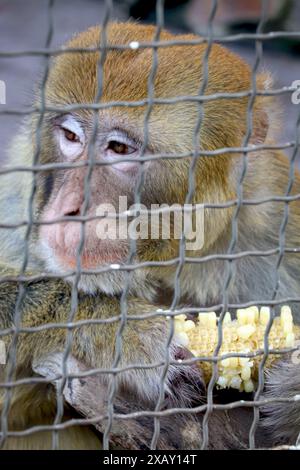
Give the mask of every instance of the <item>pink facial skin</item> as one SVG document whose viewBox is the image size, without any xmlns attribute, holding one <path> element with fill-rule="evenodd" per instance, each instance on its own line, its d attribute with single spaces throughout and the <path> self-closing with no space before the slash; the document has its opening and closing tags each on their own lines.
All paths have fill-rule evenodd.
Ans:
<svg viewBox="0 0 300 470">
<path fill-rule="evenodd" d="M 76 269 L 76 260 L 80 243 L 82 231 L 80 221 L 74 221 L 71 217 L 79 217 L 82 211 L 83 197 L 83 193 L 82 184 L 77 180 L 75 183 L 73 174 L 61 187 L 55 197 L 50 200 L 43 213 L 42 222 L 50 222 L 65 217 L 70 217 L 70 220 L 46 225 L 41 224 L 39 236 L 42 242 L 48 249 L 48 256 L 53 257 L 59 266 L 69 269 Z M 97 234 L 97 225 L 100 219 L 94 219 L 85 223 L 84 230 L 84 241 L 83 248 L 81 252 L 81 266 L 85 269 L 94 269 L 104 264 L 111 263 L 118 263 L 125 259 L 128 251 L 128 247 L 127 240 L 109 239 L 100 239 Z M 85 215 L 88 217 L 96 217 L 97 204 L 92 203 Z M 74 192 L 74 187 L 78 188 Z"/>
</svg>

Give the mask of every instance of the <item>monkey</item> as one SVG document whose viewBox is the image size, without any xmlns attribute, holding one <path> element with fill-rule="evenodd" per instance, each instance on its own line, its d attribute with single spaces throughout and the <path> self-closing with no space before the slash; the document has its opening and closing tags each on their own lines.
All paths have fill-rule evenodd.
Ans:
<svg viewBox="0 0 300 470">
<path fill-rule="evenodd" d="M 67 44 L 67 48 L 91 48 L 90 52 L 59 53 L 52 61 L 45 89 L 45 104 L 48 109 L 40 123 L 34 114 L 15 139 L 10 152 L 10 165 L 31 167 L 35 153 L 39 153 L 39 163 L 47 166 L 35 176 L 34 218 L 38 221 L 32 228 L 28 242 L 29 256 L 28 269 L 67 277 L 64 285 L 76 282 L 76 257 L 81 238 L 80 218 L 90 216 L 84 227 L 85 236 L 80 257 L 81 274 L 78 284 L 80 293 L 94 300 L 99 295 L 120 297 L 127 283 L 127 270 L 115 269 L 125 264 L 131 251 L 130 237 L 122 239 L 98 239 L 97 207 L 119 207 L 120 196 L 126 196 L 128 205 L 135 204 L 135 186 L 141 181 L 140 201 L 148 209 L 153 204 L 184 205 L 191 184 L 190 169 L 194 165 L 191 204 L 204 204 L 204 242 L 199 250 L 185 249 L 186 259 L 179 272 L 180 300 L 202 308 L 222 305 L 224 301 L 224 286 L 228 278 L 225 302 L 233 304 L 300 297 L 299 237 L 300 206 L 298 197 L 300 180 L 297 170 L 291 176 L 288 159 L 280 150 L 272 149 L 278 129 L 276 105 L 272 97 L 261 95 L 272 87 L 272 79 L 267 72 L 258 73 L 254 84 L 250 66 L 239 56 L 218 44 L 213 44 L 208 57 L 208 79 L 203 91 L 206 96 L 214 95 L 213 99 L 204 100 L 200 108 L 197 98 L 204 79 L 205 44 L 188 44 L 167 45 L 168 41 L 195 41 L 195 35 L 174 35 L 163 29 L 159 38 L 166 46 L 157 49 L 157 66 L 153 69 L 153 49 L 146 47 L 130 48 L 132 42 L 139 45 L 153 41 L 156 27 L 130 23 L 112 23 L 107 27 L 105 60 L 97 49 L 101 43 L 101 28 L 96 26 L 76 36 Z M 178 257 L 181 239 L 170 236 L 166 239 L 137 239 L 133 261 L 141 264 L 130 273 L 129 296 L 154 305 L 161 293 L 170 292 L 172 296 L 177 277 L 177 264 L 168 262 Z M 29 202 L 33 180 L 31 172 L 2 174 L 0 201 L 2 225 L 15 224 L 22 220 L 28 220 Z M 276 413 L 269 407 L 263 408 L 267 419 L 261 422 L 275 442 L 294 439 L 300 427 L 300 408 L 296 402 L 292 405 L 276 406 Z M 18 270 L 23 262 L 25 227 L 1 230 L 2 263 Z M 299 388 L 299 367 L 289 369 L 282 363 L 287 378 L 284 391 L 276 388 L 277 376 L 270 373 L 266 393 L 288 395 Z M 87 174 L 90 156 L 90 140 L 95 137 L 95 164 L 89 178 L 89 198 L 85 204 Z M 148 114 L 146 138 L 144 133 L 149 92 L 148 77 L 153 72 L 154 101 Z M 133 386 L 139 391 L 141 382 L 149 385 L 146 395 L 156 396 L 151 385 L 137 376 Z M 250 149 L 245 163 L 243 153 L 224 149 L 239 148 L 246 142 Z M 147 351 L 157 351 L 149 334 L 145 340 Z M 258 92 L 249 111 L 249 91 L 254 87 Z M 287 222 L 285 216 L 285 194 L 290 196 Z M 92 105 L 99 91 L 99 82 L 101 86 L 97 113 Z M 90 344 L 98 344 L 102 337 L 99 330 L 99 337 L 85 339 Z M 298 302 L 292 304 L 297 322 L 300 314 Z M 53 163 L 67 166 L 54 172 L 49 166 Z M 38 123 L 41 124 L 40 142 L 34 137 Z M 239 94 L 226 99 L 217 95 L 223 93 Z M 281 257 L 280 242 L 285 241 L 286 250 Z M 284 241 L 282 233 L 282 221 L 286 222 Z M 226 257 L 227 251 L 234 259 L 229 263 Z M 131 359 L 130 352 L 126 351 L 126 363 Z M 282 418 L 284 435 L 279 431 Z M 249 126 L 252 134 L 245 140 Z M 159 342 L 166 339 L 161 331 Z M 290 175 L 294 184 L 288 186 Z M 129 47 L 118 49 L 119 44 Z M 212 155 L 211 151 L 224 150 Z M 270 149 L 260 149 L 263 144 Z M 167 158 L 155 158 L 156 154 Z M 62 222 L 53 222 L 64 217 Z"/>
</svg>

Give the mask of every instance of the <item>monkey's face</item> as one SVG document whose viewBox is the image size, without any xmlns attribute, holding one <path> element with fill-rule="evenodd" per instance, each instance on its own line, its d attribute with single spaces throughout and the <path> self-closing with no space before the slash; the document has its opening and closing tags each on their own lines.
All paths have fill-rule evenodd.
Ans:
<svg viewBox="0 0 300 470">
<path fill-rule="evenodd" d="M 119 233 L 121 225 L 117 213 L 128 210 L 133 201 L 133 189 L 137 178 L 139 167 L 138 157 L 142 144 L 122 126 L 117 125 L 108 117 L 103 116 L 98 130 L 93 129 L 93 115 L 87 121 L 77 115 L 68 114 L 51 120 L 51 127 L 53 151 L 57 157 L 55 161 L 71 167 L 47 176 L 51 181 L 51 187 L 47 202 L 42 210 L 42 222 L 46 224 L 41 226 L 40 239 L 53 263 L 66 268 L 75 268 L 81 239 L 84 240 L 81 249 L 81 265 L 83 269 L 94 269 L 106 263 L 116 263 L 124 261 L 128 252 L 128 235 Z M 58 223 L 51 223 L 56 219 L 64 219 Z M 83 227 L 84 218 L 89 219 Z M 111 214 L 111 219 L 107 214 Z"/>
<path fill-rule="evenodd" d="M 143 111 L 132 116 L 119 112 L 105 111 L 98 114 L 88 114 L 71 113 L 50 118 L 45 128 L 42 155 L 44 160 L 54 161 L 65 168 L 53 171 L 45 178 L 40 180 L 41 203 L 39 210 L 42 224 L 39 230 L 39 241 L 42 246 L 41 252 L 48 268 L 60 273 L 75 271 L 79 260 L 82 271 L 98 271 L 105 266 L 125 263 L 128 258 L 131 242 L 135 239 L 137 252 L 136 258 L 141 261 L 169 259 L 177 254 L 179 239 L 172 239 L 173 221 L 172 217 L 166 222 L 170 224 L 170 236 L 162 234 L 162 216 L 158 214 L 155 218 L 145 215 L 136 223 L 134 217 L 136 186 L 142 181 L 140 192 L 140 201 L 144 210 L 153 209 L 153 204 L 183 204 L 187 188 L 188 162 L 183 160 L 180 162 L 151 160 L 154 154 L 160 151 L 152 148 L 154 127 L 150 126 L 148 145 L 143 138 Z M 95 283 L 103 288 L 101 278 L 110 278 L 107 274 L 93 277 L 89 274 L 88 284 Z M 141 157 L 145 159 L 142 170 L 143 176 L 141 180 Z M 113 273 L 114 280 L 124 275 Z M 161 151 L 168 151 L 161 145 Z M 95 129 L 95 118 L 98 124 Z M 86 279 L 83 284 L 86 289 Z"/>
<path fill-rule="evenodd" d="M 188 161 L 177 162 L 150 160 L 156 152 L 151 146 L 152 138 L 147 145 L 143 139 L 143 111 L 131 117 L 126 113 L 108 111 L 96 115 L 97 123 L 95 130 L 95 115 L 66 114 L 49 119 L 45 128 L 42 155 L 46 159 L 52 161 L 55 154 L 55 163 L 68 167 L 53 171 L 45 178 L 40 180 L 40 216 L 42 224 L 39 231 L 39 240 L 43 247 L 42 253 L 50 268 L 67 271 L 76 269 L 78 257 L 83 270 L 94 270 L 104 265 L 127 262 L 131 241 L 134 236 L 132 229 L 143 232 L 136 240 L 138 258 L 142 260 L 153 259 L 167 259 L 176 253 L 175 246 L 179 241 L 172 241 L 171 236 L 162 238 L 161 229 L 161 215 L 157 214 L 156 219 L 145 216 L 142 220 L 144 227 L 135 226 L 133 214 L 137 184 L 142 181 L 140 192 L 140 200 L 145 210 L 152 209 L 154 205 L 184 203 L 188 170 Z M 142 169 L 143 176 L 141 180 L 141 158 L 145 159 Z M 153 235 L 155 223 L 159 233 Z M 50 151 L 52 157 L 47 156 Z M 127 210 L 132 212 L 126 215 Z"/>
<path fill-rule="evenodd" d="M 154 81 L 156 99 L 165 100 L 181 97 L 177 103 L 155 103 L 149 114 L 146 101 L 149 95 L 148 79 L 152 69 L 153 53 L 150 49 L 108 51 L 103 69 L 101 101 L 104 106 L 96 112 L 91 109 L 84 109 L 85 104 L 94 104 L 98 91 L 98 67 L 99 57 L 98 53 L 62 55 L 58 57 L 50 74 L 46 91 L 47 104 L 60 108 L 80 104 L 83 108 L 46 118 L 42 139 L 41 159 L 43 163 L 60 163 L 63 168 L 48 175 L 39 187 L 40 197 L 38 210 L 44 223 L 39 229 L 39 240 L 47 267 L 58 272 L 76 270 L 78 258 L 83 270 L 94 271 L 106 265 L 127 263 L 132 237 L 136 242 L 136 258 L 140 261 L 160 261 L 178 257 L 181 236 L 173 237 L 174 217 L 169 219 L 169 236 L 163 236 L 161 219 L 142 219 L 146 226 L 140 227 L 133 224 L 134 234 L 128 230 L 133 218 L 123 216 L 137 200 L 149 211 L 163 204 L 170 206 L 177 204 L 183 207 L 191 182 L 194 177 L 192 203 L 212 203 L 234 199 L 234 179 L 229 177 L 232 158 L 229 154 L 211 158 L 198 158 L 193 177 L 189 171 L 195 148 L 195 134 L 199 120 L 199 106 L 196 100 L 183 98 L 198 95 L 201 78 L 202 58 L 206 48 L 201 46 L 196 50 L 186 47 L 163 48 L 158 51 L 158 64 Z M 221 100 L 205 104 L 199 136 L 202 150 L 211 150 L 228 146 L 239 146 L 245 131 L 247 100 Z M 208 93 L 243 90 L 250 86 L 250 74 L 247 66 L 215 46 L 211 54 Z M 112 44 L 127 44 L 131 41 L 152 41 L 154 32 L 152 28 L 141 26 L 116 24 L 108 28 L 108 41 Z M 226 211 L 206 211 L 204 250 L 213 243 L 229 223 L 230 209 Z M 95 47 L 99 42 L 100 28 L 94 28 L 76 38 L 68 45 L 72 47 Z M 221 53 L 226 55 L 226 62 L 243 69 L 240 82 L 236 80 L 233 73 L 222 72 L 217 64 Z M 103 274 L 109 286 L 105 291 L 115 292 L 114 282 L 121 289 L 122 272 L 118 271 L 113 275 Z M 99 285 L 101 276 L 96 275 L 85 282 Z M 163 40 L 173 39 L 172 35 L 162 32 Z M 130 102 L 131 106 L 111 104 L 122 101 Z M 117 216 L 108 220 L 107 213 Z M 230 128 L 226 123 L 226 116 L 230 121 Z M 190 254 L 199 255 L 199 249 Z"/>
</svg>

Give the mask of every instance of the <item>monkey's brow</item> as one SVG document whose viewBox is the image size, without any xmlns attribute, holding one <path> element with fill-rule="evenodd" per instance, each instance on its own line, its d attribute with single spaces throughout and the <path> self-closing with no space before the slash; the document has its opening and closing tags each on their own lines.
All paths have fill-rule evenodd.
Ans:
<svg viewBox="0 0 300 470">
<path fill-rule="evenodd" d="M 128 139 L 133 141 L 137 146 L 141 146 L 143 143 L 143 142 L 140 136 L 137 135 L 137 133 L 124 127 L 119 125 L 114 125 L 111 129 L 111 130 L 119 132 L 125 135 Z"/>
<path fill-rule="evenodd" d="M 143 143 L 143 130 L 140 135 L 135 129 L 126 127 L 126 125 L 114 123 L 105 123 L 103 127 L 100 119 L 98 123 L 98 131 L 102 134 L 113 131 L 119 132 L 123 134 L 130 140 L 139 147 L 142 147 Z M 53 124 L 58 126 L 62 124 L 64 120 L 68 117 L 73 117 L 83 129 L 88 130 L 86 129 L 92 130 L 93 126 L 93 119 L 88 119 L 74 113 L 64 113 L 52 117 L 51 120 Z M 155 153 L 155 147 L 151 144 L 151 140 L 152 139 L 148 138 L 147 149 L 149 151 Z"/>
<path fill-rule="evenodd" d="M 71 113 L 64 113 L 62 114 L 56 115 L 52 117 L 51 118 L 52 123 L 55 125 L 61 125 L 63 121 L 69 117 L 72 117 L 77 122 L 84 128 L 86 127 L 86 121 L 79 116 L 79 115 Z"/>
</svg>

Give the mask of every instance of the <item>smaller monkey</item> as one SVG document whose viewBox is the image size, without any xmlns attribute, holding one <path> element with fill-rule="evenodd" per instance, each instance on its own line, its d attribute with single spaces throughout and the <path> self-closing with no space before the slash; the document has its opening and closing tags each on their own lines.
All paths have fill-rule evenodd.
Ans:
<svg viewBox="0 0 300 470">
<path fill-rule="evenodd" d="M 12 380 L 33 379 L 39 377 L 44 364 L 64 351 L 67 332 L 67 327 L 55 328 L 55 324 L 66 324 L 71 307 L 71 287 L 62 280 L 48 279 L 25 282 L 26 293 L 21 306 L 21 328 L 37 328 L 41 326 L 50 326 L 46 329 L 19 333 L 16 352 L 16 366 Z M 201 372 L 195 364 L 190 364 L 169 366 L 162 410 L 174 408 L 184 408 L 191 411 L 182 413 L 178 412 L 160 418 L 160 431 L 157 449 L 202 449 L 202 425 L 203 411 L 196 412 L 192 409 L 205 406 L 205 386 Z M 120 315 L 120 298 L 99 294 L 92 296 L 80 292 L 78 300 L 78 309 L 75 316 L 70 356 L 86 371 L 90 369 L 110 369 L 114 360 L 115 346 L 114 340 L 120 321 L 87 325 L 85 320 L 112 320 Z M 127 314 L 131 316 L 122 334 L 123 352 L 119 367 L 164 363 L 169 324 L 164 317 L 133 320 L 135 315 L 154 313 L 158 306 L 129 296 Z M 37 426 L 52 426 L 56 415 L 57 399 L 52 377 L 47 374 L 45 383 L 18 384 L 14 386 L 7 416 L 8 431 L 24 431 Z M 161 372 L 161 367 L 143 369 L 136 368 L 117 374 L 117 391 L 114 401 L 114 413 L 125 414 L 140 411 L 153 411 L 157 402 Z M 209 420 L 209 449 L 246 449 L 248 445 L 248 435 L 252 420 L 251 410 L 239 410 L 233 409 L 226 412 L 215 410 Z M 111 434 L 111 448 L 149 449 L 155 427 L 153 417 L 143 416 L 136 419 L 114 419 Z M 59 431 L 59 449 L 102 449 L 102 433 L 107 421 L 98 423 L 97 430 L 91 426 L 73 425 Z M 0 264 L 0 330 L 12 328 L 19 285 L 13 278 L 17 272 Z M 106 405 L 109 380 L 108 372 L 79 380 L 82 391 L 88 402 L 86 408 L 93 405 L 89 418 L 107 413 Z M 25 436 L 9 436 L 5 439 L 3 448 L 12 450 L 29 449 L 52 449 L 51 431 L 39 431 Z M 72 382 L 67 385 L 71 399 L 64 404 L 63 423 L 80 418 L 80 408 L 72 404 Z M 171 347 L 171 361 L 182 360 L 192 357 L 187 351 L 173 343 Z M 257 443 L 263 446 L 271 444 L 259 430 Z M 2 413 L 7 396 L 3 387 L 0 396 L 0 413 Z M 2 337 L 6 344 L 9 354 L 13 332 Z M 6 368 L 0 365 L 0 382 L 6 382 Z"/>
<path fill-rule="evenodd" d="M 19 333 L 16 351 L 14 381 L 36 376 L 33 364 L 39 364 L 47 355 L 63 352 L 66 346 L 67 327 L 55 328 L 56 323 L 68 323 L 68 316 L 71 309 L 71 287 L 62 280 L 49 280 L 25 283 L 26 293 L 21 306 L 21 328 L 45 326 L 52 324 L 53 328 L 41 330 L 37 332 Z M 78 325 L 73 330 L 71 355 L 89 368 L 112 369 L 115 352 L 115 340 L 119 326 L 120 310 L 120 299 L 102 294 L 91 296 L 80 292 L 78 308 L 74 320 Z M 164 317 L 143 320 L 128 320 L 122 335 L 123 351 L 119 365 L 120 368 L 139 364 L 146 367 L 153 363 L 164 363 L 166 354 L 166 344 L 169 326 Z M 14 386 L 10 407 L 8 411 L 8 430 L 13 431 L 28 429 L 33 426 L 53 424 L 56 412 L 56 391 L 46 383 L 19 385 Z M 159 394 L 161 367 L 133 368 L 117 374 L 116 412 L 125 413 L 141 410 L 154 410 Z M 163 407 L 185 406 L 190 407 L 193 401 L 199 401 L 204 389 L 201 375 L 194 366 L 170 365 L 166 382 L 166 399 Z M 194 416 L 179 415 L 162 419 L 162 430 L 159 444 L 160 448 L 186 448 L 200 444 L 200 426 Z M 18 283 L 4 280 L 18 274 L 12 270 L 0 265 L 1 282 L 0 287 L 0 330 L 12 328 L 18 293 Z M 90 427 L 72 426 L 60 432 L 60 449 L 85 448 L 101 448 L 101 437 Z M 139 448 L 150 446 L 153 429 L 153 419 L 146 417 L 136 421 L 123 421 L 118 432 L 126 433 L 131 436 L 130 442 Z M 5 442 L 4 449 L 34 449 L 51 448 L 51 433 L 42 432 L 23 437 L 8 437 Z M 130 298 L 128 302 L 128 314 L 132 316 L 145 314 L 155 311 L 157 307 L 135 298 Z M 176 362 L 176 357 L 185 358 L 187 353 L 174 343 L 171 347 L 171 357 Z M 192 424 L 197 431 L 191 436 L 193 440 L 186 441 L 184 430 Z M 100 379 L 103 388 L 108 394 L 109 374 L 102 373 Z M 66 405 L 63 421 L 76 417 L 76 413 Z M 111 320 L 107 323 L 80 325 L 84 320 Z M 12 333 L 3 337 L 9 354 L 11 346 Z M 4 387 L 2 388 L 0 398 L 0 410 L 2 413 L 6 396 Z M 5 382 L 6 369 L 1 365 L 1 383 Z M 99 397 L 99 401 L 105 401 L 106 397 Z"/>
</svg>

